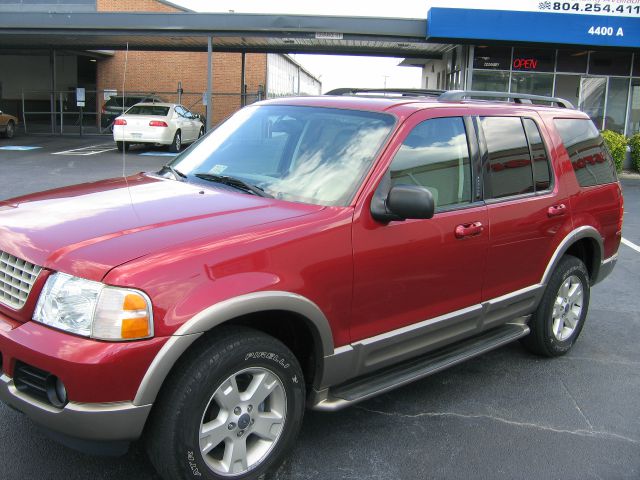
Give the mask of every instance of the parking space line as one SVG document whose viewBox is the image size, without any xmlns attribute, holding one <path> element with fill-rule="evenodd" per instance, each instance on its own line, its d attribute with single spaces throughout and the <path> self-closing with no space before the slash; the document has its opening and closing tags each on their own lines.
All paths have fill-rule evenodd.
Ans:
<svg viewBox="0 0 640 480">
<path fill-rule="evenodd" d="M 621 242 L 630 248 L 634 250 L 638 253 L 640 253 L 640 246 L 639 246 L 632 242 L 624 238 L 622 238 Z"/>
<path fill-rule="evenodd" d="M 85 156 L 94 155 L 107 152 L 116 150 L 116 149 L 112 142 L 108 144 L 102 144 L 87 146 L 79 148 L 73 149 L 57 152 L 52 152 L 52 155 L 68 155 Z"/>
</svg>

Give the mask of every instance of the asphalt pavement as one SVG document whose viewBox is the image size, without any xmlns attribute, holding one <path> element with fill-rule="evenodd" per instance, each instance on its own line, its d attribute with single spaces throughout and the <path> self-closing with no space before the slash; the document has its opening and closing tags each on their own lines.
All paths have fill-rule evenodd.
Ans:
<svg viewBox="0 0 640 480">
<path fill-rule="evenodd" d="M 640 252 L 631 247 L 640 245 L 640 176 L 625 176 L 622 180 L 625 196 L 624 238 L 629 243 L 620 247 L 618 264 L 611 276 L 593 289 L 589 314 L 580 338 L 569 354 L 556 360 L 532 356 L 515 343 L 489 353 L 405 387 L 336 413 L 307 412 L 299 442 L 273 480 L 314 479 L 418 480 L 435 479 L 640 479 Z M 36 478 L 41 479 L 158 479 L 139 445 L 134 445 L 126 456 L 115 458 L 88 456 L 51 442 L 28 418 L 0 404 L 0 479 Z M 109 137 L 18 137 L 10 141 L 0 139 L 0 148 L 9 145 L 42 147 L 31 150 L 0 150 L 0 199 L 79 182 L 122 175 L 123 155 L 108 149 Z M 164 149 L 134 150 L 126 156 L 125 173 L 157 169 L 171 158 Z M 90 152 L 105 149 L 88 155 L 52 153 L 74 150 Z"/>
</svg>

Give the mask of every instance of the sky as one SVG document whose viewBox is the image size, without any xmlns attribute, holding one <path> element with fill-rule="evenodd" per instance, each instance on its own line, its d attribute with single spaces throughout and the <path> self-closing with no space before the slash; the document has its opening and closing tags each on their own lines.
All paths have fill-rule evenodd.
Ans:
<svg viewBox="0 0 640 480">
<path fill-rule="evenodd" d="M 426 18 L 429 2 L 422 0 L 396 0 L 392 2 L 383 2 L 355 0 L 323 0 L 319 2 L 299 0 L 170 0 L 174 3 L 199 12 L 269 13 L 319 15 L 372 16 L 403 18 Z M 386 86 L 390 88 L 421 88 L 421 68 L 397 66 L 404 58 L 378 58 L 358 56 L 339 56 L 298 54 L 291 56 L 300 64 L 322 82 L 323 93 L 338 87 L 373 87 L 378 88 Z"/>
</svg>

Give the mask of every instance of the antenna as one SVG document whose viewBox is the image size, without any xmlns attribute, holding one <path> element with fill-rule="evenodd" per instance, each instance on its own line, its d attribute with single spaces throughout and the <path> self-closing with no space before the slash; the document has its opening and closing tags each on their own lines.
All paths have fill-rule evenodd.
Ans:
<svg viewBox="0 0 640 480">
<path fill-rule="evenodd" d="M 128 41 L 126 45 L 125 58 L 124 69 L 123 73 L 122 96 L 122 114 L 125 114 L 126 96 L 125 88 L 126 84 L 126 77 L 128 58 L 128 54 L 129 46 Z M 126 127 L 126 125 L 122 125 L 123 134 L 122 157 L 123 162 L 122 167 L 122 176 L 126 178 L 126 151 L 124 137 L 124 130 Z"/>
</svg>

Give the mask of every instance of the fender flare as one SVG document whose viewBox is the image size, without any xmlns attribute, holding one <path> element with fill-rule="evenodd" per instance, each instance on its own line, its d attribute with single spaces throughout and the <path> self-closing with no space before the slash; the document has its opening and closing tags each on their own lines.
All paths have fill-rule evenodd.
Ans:
<svg viewBox="0 0 640 480">
<path fill-rule="evenodd" d="M 315 303 L 303 296 L 284 291 L 261 291 L 235 297 L 213 305 L 201 311 L 180 327 L 168 340 L 159 351 L 144 375 L 133 401 L 134 405 L 148 405 L 154 402 L 167 376 L 175 364 L 185 351 L 202 335 L 213 328 L 233 319 L 248 314 L 272 310 L 283 310 L 298 314 L 308 320 L 318 336 L 322 351 L 318 353 L 325 357 L 334 353 L 333 335 L 327 318 Z"/>
<path fill-rule="evenodd" d="M 590 239 L 595 241 L 597 246 L 595 253 L 598 256 L 594 260 L 592 267 L 593 267 L 592 281 L 598 278 L 598 275 L 603 258 L 604 252 L 604 245 L 603 240 L 599 232 L 593 226 L 582 226 L 569 233 L 560 243 L 556 249 L 544 273 L 540 283 L 546 287 L 550 278 L 564 254 L 568 251 L 571 246 L 578 241 L 584 239 Z"/>
</svg>

